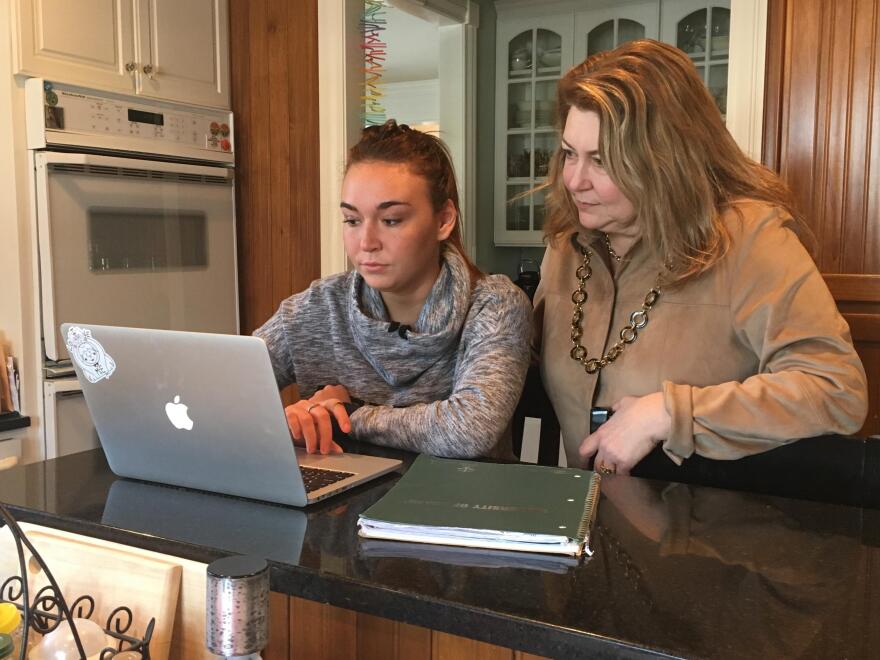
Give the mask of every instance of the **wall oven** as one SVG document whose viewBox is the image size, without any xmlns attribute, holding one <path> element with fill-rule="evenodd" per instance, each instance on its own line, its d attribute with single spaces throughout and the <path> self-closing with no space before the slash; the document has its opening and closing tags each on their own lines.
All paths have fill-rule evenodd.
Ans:
<svg viewBox="0 0 880 660">
<path fill-rule="evenodd" d="M 239 332 L 234 208 L 232 118 L 228 112 L 130 98 L 32 79 L 26 82 L 28 141 L 34 172 L 34 210 L 37 234 L 40 299 L 45 456 L 49 458 L 99 446 L 58 328 L 63 321 L 225 333 Z"/>
</svg>

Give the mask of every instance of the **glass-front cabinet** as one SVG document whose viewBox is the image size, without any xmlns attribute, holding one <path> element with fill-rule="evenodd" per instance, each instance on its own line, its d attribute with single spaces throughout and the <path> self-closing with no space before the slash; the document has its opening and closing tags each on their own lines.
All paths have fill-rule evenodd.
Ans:
<svg viewBox="0 0 880 660">
<path fill-rule="evenodd" d="M 576 12 L 574 24 L 575 28 L 574 42 L 575 62 L 579 62 L 588 57 L 603 51 L 609 50 L 629 41 L 644 38 L 658 39 L 660 26 L 659 2 L 655 0 L 649 2 L 629 3 L 618 3 L 610 7 L 594 9 L 586 9 Z"/>
<path fill-rule="evenodd" d="M 605 0 L 540 1 L 536 0 L 496 0 L 497 21 L 496 40 L 496 94 L 494 242 L 498 246 L 542 246 L 544 208 L 542 191 L 532 192 L 545 180 L 551 158 L 557 147 L 555 97 L 557 80 L 571 67 L 589 56 L 615 47 L 633 39 L 654 38 L 676 45 L 690 56 L 724 115 L 727 101 L 728 53 L 730 33 L 730 0 L 647 0 L 628 2 Z"/>
<path fill-rule="evenodd" d="M 664 3 L 663 20 L 661 39 L 678 47 L 690 56 L 723 115 L 726 115 L 728 83 L 728 58 L 730 38 L 730 0 L 711 2 L 691 0 L 677 0 L 673 2 Z"/>
<path fill-rule="evenodd" d="M 545 19 L 537 18 L 499 21 L 497 36 L 496 87 L 496 107 L 495 228 L 495 245 L 519 246 L 541 244 L 544 216 L 543 195 L 528 193 L 545 181 L 551 157 L 557 146 L 555 107 L 556 84 L 562 73 L 572 65 L 572 34 L 570 20 L 563 17 Z"/>
</svg>

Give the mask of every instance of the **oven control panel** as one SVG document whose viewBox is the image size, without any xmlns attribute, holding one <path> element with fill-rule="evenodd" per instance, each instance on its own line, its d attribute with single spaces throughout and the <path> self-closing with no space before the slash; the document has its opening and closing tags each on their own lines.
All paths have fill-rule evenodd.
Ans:
<svg viewBox="0 0 880 660">
<path fill-rule="evenodd" d="M 146 99 L 128 97 L 112 93 L 85 89 L 35 78 L 26 81 L 26 105 L 29 148 L 42 148 L 60 145 L 138 153 L 157 154 L 230 163 L 234 162 L 233 115 L 227 111 L 192 107 Z"/>
</svg>

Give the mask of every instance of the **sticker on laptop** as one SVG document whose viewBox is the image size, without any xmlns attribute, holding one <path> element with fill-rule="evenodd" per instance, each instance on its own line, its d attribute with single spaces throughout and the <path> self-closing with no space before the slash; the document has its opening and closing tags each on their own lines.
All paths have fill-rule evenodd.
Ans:
<svg viewBox="0 0 880 660">
<path fill-rule="evenodd" d="M 81 369 L 86 378 L 93 384 L 103 379 L 109 379 L 115 370 L 116 364 L 112 357 L 106 352 L 101 344 L 93 337 L 89 329 L 72 326 L 67 331 L 66 345 L 71 357 Z"/>
</svg>

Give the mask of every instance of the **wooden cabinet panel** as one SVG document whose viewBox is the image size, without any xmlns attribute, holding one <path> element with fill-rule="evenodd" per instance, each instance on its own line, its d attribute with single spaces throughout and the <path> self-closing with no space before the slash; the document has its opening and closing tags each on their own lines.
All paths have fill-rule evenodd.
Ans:
<svg viewBox="0 0 880 660">
<path fill-rule="evenodd" d="M 814 0 L 779 0 L 769 2 L 763 162 L 778 171 L 791 187 L 799 207 L 817 239 L 814 256 L 851 328 L 869 379 L 871 409 L 862 433 L 880 434 L 880 280 L 880 0 L 841 0 L 831 3 Z"/>
<path fill-rule="evenodd" d="M 347 660 L 354 657 L 360 660 L 542 660 L 538 656 L 491 644 L 328 605 L 290 597 L 290 646 L 289 657 L 293 660 Z M 284 657 L 277 646 L 272 657 L 264 654 L 267 660 L 276 660 Z"/>
<path fill-rule="evenodd" d="M 867 601 L 870 605 L 868 610 L 861 622 L 861 631 L 864 635 L 864 658 L 876 653 L 880 640 L 880 626 L 876 625 L 880 612 L 880 598 L 877 597 L 880 592 L 880 548 L 871 547 L 868 562 Z"/>
<path fill-rule="evenodd" d="M 432 631 L 428 629 L 402 623 L 395 622 L 397 638 L 396 648 L 398 660 L 404 660 L 411 658 L 429 657 L 429 653 L 431 646 Z M 361 614 L 359 620 L 366 616 Z"/>
<path fill-rule="evenodd" d="M 420 659 L 430 657 L 423 653 L 425 652 L 400 656 L 397 641 L 398 623 L 384 618 L 362 614 L 358 614 L 357 631 L 357 650 L 358 658 L 362 660 L 399 660 L 406 658 Z M 430 642 L 430 634 L 427 641 Z"/>
<path fill-rule="evenodd" d="M 292 597 L 290 601 L 290 659 L 295 660 L 348 660 L 356 657 L 357 643 L 357 614 L 352 611 L 303 599 Z"/>
<path fill-rule="evenodd" d="M 856 346 L 868 376 L 869 394 L 869 413 L 865 424 L 862 430 L 863 434 L 877 435 L 880 431 L 880 379 L 878 375 L 880 371 L 880 342 L 862 342 L 856 341 Z"/>
<path fill-rule="evenodd" d="M 880 433 L 880 275 L 856 273 L 857 274 L 825 274 L 825 280 L 839 308 L 849 325 L 854 343 L 868 375 L 869 399 L 869 414 L 863 429 L 864 433 L 875 434 Z"/>
<path fill-rule="evenodd" d="M 460 660 L 465 658 L 475 660 L 513 660 L 513 650 L 445 633 L 434 631 L 432 638 L 432 660 Z"/>
<path fill-rule="evenodd" d="M 431 658 L 431 630 L 362 613 L 357 614 L 357 657 L 361 660 L 427 660 Z"/>
<path fill-rule="evenodd" d="M 241 332 L 249 334 L 272 314 L 283 299 L 306 288 L 310 282 L 320 276 L 320 245 L 317 50 L 317 0 L 290 2 L 286 0 L 230 0 L 232 105 L 236 120 L 236 196 Z"/>
<path fill-rule="evenodd" d="M 288 660 L 290 647 L 289 624 L 290 618 L 289 611 L 291 599 L 286 595 L 271 591 L 269 607 L 269 641 L 267 646 L 261 653 L 263 660 Z"/>
<path fill-rule="evenodd" d="M 767 83 L 767 117 L 765 123 L 765 162 L 779 171 L 792 188 L 800 208 L 818 240 L 816 259 L 823 273 L 880 273 L 880 178 L 880 108 L 876 108 L 880 75 L 880 2 L 876 0 L 856 0 L 827 3 L 816 0 L 772 3 L 768 24 Z"/>
</svg>

